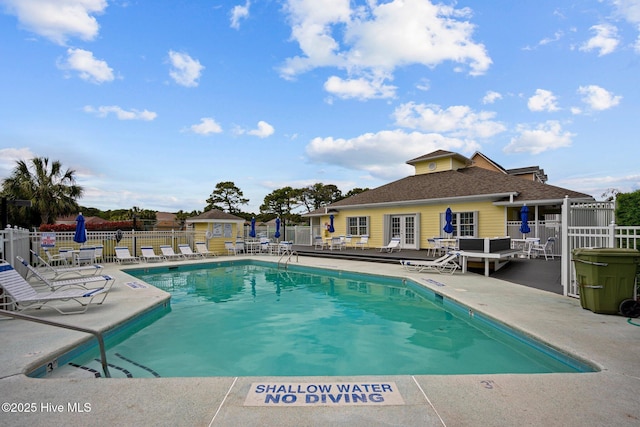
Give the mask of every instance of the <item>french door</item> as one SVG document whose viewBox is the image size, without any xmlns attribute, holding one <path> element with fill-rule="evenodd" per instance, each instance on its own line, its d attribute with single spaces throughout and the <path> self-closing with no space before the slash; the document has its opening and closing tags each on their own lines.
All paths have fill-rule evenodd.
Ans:
<svg viewBox="0 0 640 427">
<path fill-rule="evenodd" d="M 389 229 L 391 238 L 395 237 L 399 237 L 401 242 L 400 247 L 408 249 L 419 249 L 417 242 L 419 241 L 418 232 L 418 225 L 417 215 L 413 214 L 414 215 L 391 215 L 390 220 Z"/>
</svg>

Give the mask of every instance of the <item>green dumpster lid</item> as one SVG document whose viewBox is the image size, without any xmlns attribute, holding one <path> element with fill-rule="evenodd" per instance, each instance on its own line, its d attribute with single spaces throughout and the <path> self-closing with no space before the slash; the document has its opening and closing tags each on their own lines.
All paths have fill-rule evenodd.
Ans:
<svg viewBox="0 0 640 427">
<path fill-rule="evenodd" d="M 636 256 L 640 256 L 640 251 L 635 249 L 615 248 L 577 248 L 572 251 L 574 256 L 584 255 L 593 256 L 610 256 L 614 257 L 618 256 L 623 257 Z"/>
</svg>

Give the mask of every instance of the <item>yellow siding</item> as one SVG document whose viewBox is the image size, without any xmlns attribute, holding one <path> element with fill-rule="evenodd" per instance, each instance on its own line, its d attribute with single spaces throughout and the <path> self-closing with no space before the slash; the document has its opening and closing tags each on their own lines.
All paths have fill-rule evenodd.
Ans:
<svg viewBox="0 0 640 427">
<path fill-rule="evenodd" d="M 213 222 L 211 223 L 194 223 L 195 239 L 196 242 L 206 242 L 209 250 L 218 254 L 226 254 L 225 241 L 235 241 L 238 234 L 238 227 L 236 223 L 232 223 L 232 237 L 217 237 L 207 240 L 206 237 L 206 232 L 211 230 Z"/>
<path fill-rule="evenodd" d="M 448 170 L 457 169 L 465 165 L 449 157 L 446 158 L 443 158 L 421 162 L 414 164 L 416 176 L 417 175 L 438 172 L 446 171 Z M 429 165 L 433 163 L 436 165 L 435 169 L 429 169 Z"/>
<path fill-rule="evenodd" d="M 440 224 L 440 216 L 449 206 L 454 213 L 459 212 L 469 212 L 478 211 L 478 237 L 491 237 L 504 236 L 506 228 L 506 207 L 498 207 L 489 202 L 470 202 L 464 203 L 441 205 L 419 205 L 362 209 L 341 210 L 335 217 L 334 222 L 335 232 L 331 235 L 338 236 L 346 234 L 346 222 L 348 217 L 365 216 L 370 218 L 369 229 L 370 237 L 369 242 L 371 247 L 383 247 L 384 218 L 385 214 L 397 215 L 420 214 L 420 248 L 427 246 L 427 239 L 441 235 Z M 321 218 L 321 225 L 329 222 L 328 216 Z"/>
</svg>

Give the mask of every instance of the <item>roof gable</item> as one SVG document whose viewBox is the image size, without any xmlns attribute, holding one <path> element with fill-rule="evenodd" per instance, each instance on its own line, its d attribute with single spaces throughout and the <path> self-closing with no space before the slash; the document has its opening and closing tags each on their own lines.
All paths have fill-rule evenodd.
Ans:
<svg viewBox="0 0 640 427">
<path fill-rule="evenodd" d="M 533 205 L 535 201 L 560 201 L 566 196 L 573 198 L 593 199 L 590 195 L 538 182 L 525 180 L 506 174 L 477 167 L 469 167 L 462 169 L 410 176 L 342 200 L 332 204 L 326 208 L 351 207 L 390 203 L 398 204 L 415 202 L 426 203 L 445 203 L 449 200 L 460 198 L 473 198 L 495 202 L 510 201 L 512 196 L 514 204 L 528 203 Z M 324 208 L 314 213 L 323 212 Z"/>
</svg>

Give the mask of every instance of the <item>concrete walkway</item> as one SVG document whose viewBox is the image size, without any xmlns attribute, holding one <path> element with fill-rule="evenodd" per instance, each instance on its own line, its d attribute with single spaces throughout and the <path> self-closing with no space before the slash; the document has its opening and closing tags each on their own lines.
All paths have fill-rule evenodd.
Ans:
<svg viewBox="0 0 640 427">
<path fill-rule="evenodd" d="M 82 378 L 32 379 L 23 375 L 88 338 L 83 334 L 18 320 L 0 320 L 0 392 L 3 402 L 14 403 L 12 408 L 22 412 L 0 412 L 0 424 L 4 426 L 38 426 L 42 425 L 101 426 L 125 425 L 148 426 L 325 426 L 329 425 L 370 426 L 520 426 L 640 426 L 640 319 L 630 320 L 619 316 L 599 315 L 581 308 L 579 301 L 553 293 L 473 273 L 448 275 L 406 272 L 398 263 L 392 264 L 299 256 L 299 264 L 326 268 L 407 277 L 447 297 L 470 307 L 597 367 L 599 372 L 575 374 L 422 376 L 274 378 L 242 377 L 131 379 L 94 379 Z M 253 383 L 282 383 L 355 382 L 367 384 L 394 383 L 405 403 L 391 406 L 324 406 L 304 407 L 244 406 Z M 156 288 L 132 289 L 125 283 L 138 280 L 120 271 L 120 266 L 110 265 L 104 270 L 118 278 L 113 291 L 102 306 L 91 307 L 86 314 L 62 317 L 50 311 L 30 312 L 39 316 L 92 328 L 106 330 L 164 301 L 169 296 Z M 444 286 L 433 286 L 427 278 L 435 279 Z M 220 257 L 219 260 L 242 257 Z"/>
</svg>

